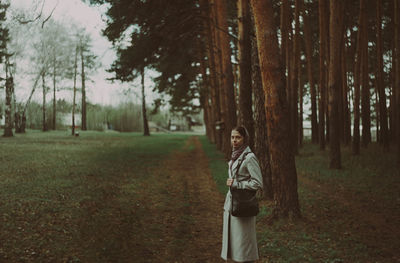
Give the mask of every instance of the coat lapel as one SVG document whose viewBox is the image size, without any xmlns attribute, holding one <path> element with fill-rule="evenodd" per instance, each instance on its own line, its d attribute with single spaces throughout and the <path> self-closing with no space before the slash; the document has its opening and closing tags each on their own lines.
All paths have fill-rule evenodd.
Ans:
<svg viewBox="0 0 400 263">
<path fill-rule="evenodd" d="M 236 170 L 240 168 L 240 167 L 237 166 L 242 163 L 243 163 L 243 158 L 244 160 L 245 155 L 247 155 L 247 153 L 251 151 L 249 147 L 246 147 L 246 148 L 236 161 L 232 164 L 232 167 L 229 172 L 231 173 L 230 176 L 232 177 L 236 174 Z"/>
</svg>

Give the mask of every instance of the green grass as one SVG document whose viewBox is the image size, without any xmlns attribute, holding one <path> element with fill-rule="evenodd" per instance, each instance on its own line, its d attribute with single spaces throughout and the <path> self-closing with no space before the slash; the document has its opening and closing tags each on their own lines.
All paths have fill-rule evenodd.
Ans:
<svg viewBox="0 0 400 263">
<path fill-rule="evenodd" d="M 138 248 L 133 245 L 122 247 L 116 244 L 129 244 L 130 239 L 127 233 L 141 233 L 141 227 L 138 219 L 145 210 L 141 207 L 136 207 L 136 191 L 147 178 L 151 170 L 158 166 L 174 150 L 183 148 L 187 135 L 153 135 L 147 138 L 138 133 L 117 133 L 81 132 L 79 137 L 73 137 L 65 132 L 43 132 L 29 131 L 27 134 L 18 134 L 12 138 L 0 138 L 0 159 L 2 166 L 0 173 L 0 261 L 13 262 L 77 262 L 96 262 L 123 261 L 122 255 L 132 253 Z"/>
<path fill-rule="evenodd" d="M 159 203 L 158 211 L 168 208 L 175 199 L 169 198 L 167 189 L 158 186 L 157 176 L 152 176 L 152 169 L 156 168 L 175 150 L 191 152 L 194 146 L 184 146 L 188 135 L 166 134 L 145 137 L 138 133 L 117 133 L 81 132 L 79 137 L 73 137 L 65 132 L 44 132 L 29 131 L 11 138 L 0 138 L 0 233 L 0 262 L 126 262 L 128 258 L 139 254 L 144 255 L 154 240 L 159 240 L 162 224 L 147 225 L 141 218 L 146 218 L 147 211 L 138 192 L 150 185 L 159 190 L 166 201 Z M 398 173 L 395 167 L 395 155 L 383 153 L 378 145 L 373 144 L 359 156 L 352 156 L 349 149 L 342 148 L 343 170 L 328 170 L 327 152 L 321 152 L 316 145 L 306 144 L 295 159 L 299 178 L 298 190 L 303 218 L 300 222 L 278 221 L 268 226 L 264 219 L 270 214 L 271 208 L 268 203 L 262 207 L 258 219 L 258 234 L 260 253 L 263 259 L 269 262 L 395 262 L 399 242 L 396 233 L 380 232 L 385 226 L 372 226 L 368 224 L 368 215 L 381 215 L 381 218 L 373 218 L 393 225 L 399 217 L 400 184 Z M 227 162 L 204 135 L 199 138 L 209 159 L 209 166 L 220 193 L 226 193 Z M 184 254 L 183 241 L 192 237 L 187 227 L 194 220 L 189 213 L 182 216 L 173 234 L 183 238 L 174 240 L 177 252 Z M 186 211 L 189 204 L 184 202 L 176 205 Z M 303 181 L 304 177 L 315 185 L 313 189 Z M 363 211 L 354 211 L 353 203 Z M 348 204 L 339 203 L 342 197 Z M 181 192 L 186 199 L 189 193 Z"/>
<path fill-rule="evenodd" d="M 204 150 L 206 154 L 209 159 L 209 165 L 212 176 L 216 182 L 218 190 L 225 195 L 229 189 L 226 187 L 226 182 L 228 174 L 228 166 L 223 154 L 217 150 L 216 145 L 211 143 L 206 136 L 199 136 L 200 140 L 202 144 Z"/>
</svg>

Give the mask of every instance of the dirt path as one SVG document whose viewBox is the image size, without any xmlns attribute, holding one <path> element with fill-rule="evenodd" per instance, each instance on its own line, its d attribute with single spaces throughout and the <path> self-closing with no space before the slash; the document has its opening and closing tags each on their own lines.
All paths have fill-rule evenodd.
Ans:
<svg viewBox="0 0 400 263">
<path fill-rule="evenodd" d="M 223 262 L 220 258 L 223 195 L 218 192 L 214 181 L 211 177 L 208 166 L 208 161 L 197 137 L 190 137 L 183 150 L 176 152 L 158 168 L 152 171 L 151 176 L 140 188 L 138 193 L 140 197 L 137 206 L 144 207 L 147 212 L 141 221 L 143 231 L 138 241 L 142 249 L 143 262 Z"/>
</svg>

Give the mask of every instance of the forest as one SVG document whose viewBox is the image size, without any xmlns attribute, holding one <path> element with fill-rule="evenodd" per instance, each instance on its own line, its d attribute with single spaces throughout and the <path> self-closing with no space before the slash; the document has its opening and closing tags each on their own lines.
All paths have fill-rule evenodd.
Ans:
<svg viewBox="0 0 400 263">
<path fill-rule="evenodd" d="M 28 121 L 33 129 L 59 129 L 57 115 L 64 113 L 72 114 L 71 134 L 76 135 L 75 113 L 81 114 L 80 130 L 103 130 L 104 123 L 110 123 L 120 131 L 140 131 L 145 137 L 137 140 L 146 145 L 150 134 L 149 121 L 158 121 L 158 125 L 168 129 L 170 116 L 186 117 L 202 114 L 206 139 L 228 161 L 232 150 L 230 135 L 233 127 L 244 125 L 250 133 L 250 145 L 260 164 L 264 186 L 263 197 L 267 219 L 262 218 L 262 224 L 271 224 L 282 219 L 307 220 L 312 206 L 307 201 L 315 188 L 351 208 L 362 209 L 362 205 L 347 205 L 358 192 L 363 202 L 372 198 L 366 192 L 384 193 L 381 183 L 390 185 L 387 195 L 381 196 L 385 207 L 398 208 L 398 169 L 400 165 L 400 0 L 234 0 L 173 0 L 81 0 L 92 7 L 105 7 L 103 35 L 111 43 L 117 57 L 106 70 L 113 75 L 109 80 L 120 83 L 140 82 L 135 86 L 140 102 L 108 106 L 87 103 L 85 94 L 91 75 L 100 66 L 98 58 L 91 49 L 93 42 L 83 28 L 62 25 L 40 14 L 40 8 L 31 14 L 13 13 L 11 19 L 6 19 L 9 5 L 3 0 L 0 6 L 0 57 L 5 69 L 2 78 L 5 94 L 1 107 L 5 118 L 3 137 L 12 137 L 16 133 L 24 133 Z M 150 189 L 155 203 L 168 206 L 158 194 L 174 199 L 181 194 L 197 204 L 190 191 L 198 191 L 183 171 L 168 176 L 177 185 L 181 179 L 190 182 L 179 186 L 181 191 L 160 189 L 156 179 L 160 171 L 141 166 L 140 171 L 151 174 L 149 178 L 137 180 Z M 179 159 L 186 160 L 184 167 L 188 171 L 191 158 L 203 160 L 198 138 L 185 138 L 186 143 L 172 159 L 165 159 L 168 174 L 179 166 Z M 102 137 L 110 149 L 117 144 L 120 150 L 144 159 L 144 166 L 157 158 L 167 158 L 163 154 L 134 152 L 135 142 L 129 140 L 130 150 L 119 144 L 128 138 L 124 135 L 119 139 L 89 133 L 81 138 L 96 147 L 90 138 Z M 14 80 L 18 74 L 30 76 L 34 83 L 29 92 L 17 100 Z M 339 198 L 332 190 L 360 180 L 369 186 Z M 390 242 L 384 244 L 387 251 L 375 256 L 376 260 L 399 260 L 398 254 L 388 244 L 399 244 L 387 231 Z M 153 91 L 160 96 L 152 102 L 145 100 L 145 77 L 150 72 L 155 72 Z M 156 136 L 172 138 L 169 142 L 177 147 L 178 139 L 169 133 L 149 137 L 159 141 L 161 149 L 169 149 L 168 142 Z M 118 151 L 120 169 L 124 176 L 135 168 L 122 167 L 128 163 Z M 386 212 L 393 234 L 399 229 L 392 224 L 399 214 Z M 388 170 L 364 167 L 370 159 L 370 165 L 379 159 Z M 169 259 L 182 254 L 177 245 L 166 252 Z M 100 205 L 97 200 L 83 204 L 97 213 Z M 31 102 L 32 94 L 40 89 L 42 102 Z M 214 157 L 208 157 L 210 174 L 221 168 L 213 167 Z M 335 186 L 324 188 L 314 182 L 336 182 Z M 104 195 L 116 195 L 113 187 L 107 184 Z M 377 190 L 369 185 L 384 174 Z M 160 218 L 146 218 L 158 226 L 164 224 Z M 149 202 L 148 207 L 154 214 L 159 204 Z M 137 188 L 137 202 L 141 204 L 143 192 Z M 130 188 L 118 185 L 125 198 Z M 344 262 L 353 258 L 335 261 L 334 255 L 324 262 Z M 387 225 L 381 219 L 371 220 L 376 225 Z M 63 92 L 68 92 L 68 100 L 57 98 Z M 348 175 L 349 181 L 334 177 L 339 174 Z M 168 220 L 175 220 L 174 216 L 165 210 Z M 137 248 L 146 256 L 147 246 Z M 46 94 L 52 92 L 51 102 L 46 101 Z M 34 140 L 49 140 L 34 134 Z M 166 241 L 173 234 L 166 229 Z M 319 159 L 318 165 L 307 158 Z M 122 177 L 131 185 L 131 177 Z M 161 108 L 168 108 L 168 114 L 161 112 Z M 62 137 L 68 145 L 74 142 Z M 373 250 L 367 244 L 364 252 Z M 92 170 L 87 175 L 97 177 Z M 146 226 L 145 231 L 157 231 Z M 123 211 L 118 220 L 124 221 Z M 188 219 L 186 212 L 180 218 Z M 167 186 L 172 182 L 162 180 Z M 155 258 L 163 258 L 149 252 Z M 177 206 L 185 197 L 176 202 Z M 365 182 L 361 179 L 365 172 Z"/>
<path fill-rule="evenodd" d="M 260 160 L 267 189 L 277 203 L 277 215 L 299 214 L 296 186 L 296 173 L 294 158 L 303 143 L 303 125 L 307 119 L 311 124 L 311 142 L 319 145 L 320 149 L 329 152 L 329 169 L 341 169 L 341 147 L 351 147 L 353 155 L 358 155 L 371 144 L 373 136 L 386 152 L 390 150 L 397 152 L 398 159 L 394 165 L 400 165 L 399 91 L 399 2 L 378 0 L 342 1 L 288 1 L 171 1 L 122 1 L 92 0 L 92 4 L 109 4 L 107 26 L 103 33 L 117 46 L 118 59 L 111 65 L 117 79 L 130 80 L 147 67 L 152 68 L 162 73 L 156 80 L 158 90 L 171 96 L 169 103 L 173 109 L 193 110 L 193 99 L 198 98 L 203 110 L 207 136 L 227 157 L 231 150 L 229 135 L 232 128 L 239 124 L 246 126 L 254 139 L 251 144 Z"/>
</svg>

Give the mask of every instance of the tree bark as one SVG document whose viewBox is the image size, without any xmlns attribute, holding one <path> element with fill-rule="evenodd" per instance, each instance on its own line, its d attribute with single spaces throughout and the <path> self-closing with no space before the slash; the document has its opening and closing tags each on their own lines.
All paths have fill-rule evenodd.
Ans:
<svg viewBox="0 0 400 263">
<path fill-rule="evenodd" d="M 215 117 L 215 122 L 217 141 L 217 149 L 223 151 L 224 151 L 224 143 L 226 143 L 224 136 L 224 130 L 223 124 L 225 116 L 225 109 L 224 104 L 222 74 L 220 40 L 217 27 L 218 27 L 218 20 L 215 1 L 213 0 L 209 0 L 210 16 L 210 32 L 211 34 L 210 41 L 213 42 L 209 44 L 211 48 L 211 56 L 215 57 L 211 62 L 213 62 L 211 66 L 214 67 L 214 72 L 213 70 L 215 81 L 215 85 L 213 89 L 214 93 L 212 97 L 215 101 L 212 104 L 216 106 Z"/>
<path fill-rule="evenodd" d="M 86 78 L 85 73 L 85 63 L 84 58 L 83 47 L 82 45 L 80 49 L 81 65 L 81 78 L 82 88 L 82 92 L 81 115 L 81 130 L 86 131 L 87 129 L 87 120 L 86 101 L 86 89 L 85 82 Z"/>
<path fill-rule="evenodd" d="M 266 115 L 265 98 L 261 76 L 257 45 L 257 41 L 254 35 L 252 38 L 252 73 L 254 96 L 254 115 L 255 125 L 254 148 L 254 152 L 257 157 L 259 161 L 262 174 L 263 178 L 263 188 L 264 198 L 271 200 L 273 199 L 272 176 L 271 172 L 270 155 L 268 142 L 267 125 Z"/>
<path fill-rule="evenodd" d="M 53 108 L 52 125 L 52 129 L 55 130 L 56 130 L 56 58 L 54 54 L 53 63 Z"/>
<path fill-rule="evenodd" d="M 326 5 L 325 0 L 319 0 L 319 28 L 320 42 L 319 47 L 320 51 L 319 64 L 320 69 L 319 76 L 319 90 L 320 94 L 319 101 L 319 129 L 318 127 L 319 135 L 319 142 L 321 150 L 325 150 L 325 146 L 326 142 L 325 137 L 325 126 L 326 90 L 326 57 L 325 50 L 326 52 L 326 42 L 327 42 L 325 30 L 326 26 L 325 27 L 326 21 Z"/>
<path fill-rule="evenodd" d="M 232 52 L 231 51 L 229 36 L 226 32 L 228 32 L 227 15 L 227 3 L 224 1 L 215 1 L 217 18 L 217 27 L 221 54 L 220 59 L 221 57 L 222 87 L 222 93 L 220 97 L 221 103 L 221 115 L 222 113 L 224 127 L 223 132 L 223 151 L 228 159 L 231 153 L 230 138 L 231 131 L 236 125 L 237 120 L 236 111 L 236 101 L 234 95 L 234 87 L 232 66 L 231 59 Z"/>
<path fill-rule="evenodd" d="M 6 91 L 5 110 L 5 124 L 3 136 L 6 137 L 11 137 L 13 136 L 11 112 L 11 105 L 13 89 L 13 81 L 12 77 L 9 77 L 7 73 L 8 69 L 8 66 L 6 66 L 6 82 L 5 87 Z"/>
<path fill-rule="evenodd" d="M 239 99 L 239 119 L 238 123 L 246 127 L 250 136 L 249 146 L 253 149 L 254 143 L 254 125 L 252 105 L 252 89 L 251 66 L 251 39 L 250 35 L 252 32 L 252 26 L 251 22 L 249 0 L 238 0 L 238 16 L 239 54 Z"/>
<path fill-rule="evenodd" d="M 329 158 L 330 162 L 329 167 L 332 169 L 341 169 L 340 137 L 340 128 L 341 126 L 339 122 L 339 103 L 341 91 L 341 57 L 337 54 L 341 54 L 343 42 L 343 10 L 344 0 L 337 0 L 333 1 L 330 1 L 330 56 L 329 69 L 329 107 L 330 135 L 329 146 L 330 144 Z"/>
<path fill-rule="evenodd" d="M 352 153 L 356 155 L 360 154 L 360 74 L 362 62 L 362 51 L 363 47 L 362 43 L 362 38 L 364 27 L 363 28 L 365 17 L 365 0 L 360 0 L 359 28 L 358 29 L 357 37 L 356 60 L 354 72 L 354 101 L 353 105 L 354 115 L 353 134 Z"/>
<path fill-rule="evenodd" d="M 298 113 L 299 91 L 299 82 L 298 78 L 299 74 L 300 46 L 300 26 L 299 17 L 300 13 L 299 0 L 295 0 L 295 31 L 293 37 L 293 47 L 292 68 L 290 76 L 290 90 L 291 94 L 290 99 L 290 113 L 291 127 L 293 142 L 293 150 L 295 154 L 298 154 L 299 126 L 298 123 L 299 119 L 298 117 L 299 111 Z"/>
<path fill-rule="evenodd" d="M 376 48 L 377 50 L 377 67 L 376 72 L 377 80 L 376 78 L 377 89 L 379 96 L 379 122 L 380 126 L 379 133 L 380 140 L 382 144 L 385 151 L 389 150 L 388 124 L 387 115 L 386 99 L 385 88 L 383 78 L 383 57 L 382 34 L 382 0 L 377 0 L 376 2 L 377 8 L 376 12 L 377 20 L 376 18 L 377 38 Z"/>
<path fill-rule="evenodd" d="M 144 136 L 150 136 L 150 132 L 148 122 L 146 109 L 145 92 L 145 85 L 144 80 L 145 78 L 144 67 L 142 67 L 141 72 L 141 82 L 142 90 L 141 88 L 142 102 L 142 114 L 143 122 Z"/>
<path fill-rule="evenodd" d="M 346 53 L 347 55 L 346 48 L 346 40 L 345 42 L 341 54 L 342 76 L 342 91 L 343 113 L 343 136 L 342 140 L 344 144 L 344 145 L 348 146 L 350 144 L 351 140 L 351 119 L 349 107 L 348 93 L 347 72 Z"/>
<path fill-rule="evenodd" d="M 75 136 L 75 116 L 76 98 L 76 88 L 77 74 L 77 70 L 78 50 L 78 46 L 77 46 L 75 51 L 74 66 L 74 76 L 73 93 L 73 97 L 72 114 L 72 136 Z"/>
<path fill-rule="evenodd" d="M 285 93 L 285 82 L 283 69 L 280 59 L 278 42 L 275 24 L 274 26 L 272 3 L 270 0 L 251 0 L 254 14 L 258 49 L 263 87 L 266 99 L 265 101 L 266 109 L 267 129 L 270 154 L 272 179 L 275 207 L 273 211 L 274 216 L 292 217 L 296 218 L 301 216 L 297 190 L 297 176 L 293 148 L 293 140 L 290 139 L 290 124 L 288 120 L 289 115 Z"/>
<path fill-rule="evenodd" d="M 302 15 L 304 23 L 303 25 L 304 29 L 305 51 L 306 58 L 307 64 L 307 74 L 308 82 L 310 87 L 311 105 L 311 143 L 318 143 L 318 130 L 317 109 L 316 92 L 314 79 L 313 74 L 312 51 L 312 45 L 311 36 L 310 23 L 309 18 L 305 11 L 304 0 L 301 0 L 302 11 Z"/>
<path fill-rule="evenodd" d="M 280 16 L 281 30 L 281 50 L 280 48 L 281 56 L 282 66 L 284 70 L 285 78 L 286 79 L 287 68 L 290 66 L 287 63 L 288 59 L 287 57 L 288 53 L 289 35 L 288 29 L 289 25 L 290 8 L 288 0 L 283 0 L 281 4 L 281 12 Z M 286 86 L 289 87 L 289 85 Z"/>
<path fill-rule="evenodd" d="M 42 75 L 42 131 L 48 131 L 46 115 L 46 96 L 47 92 L 45 82 L 45 73 L 43 70 Z"/>
<path fill-rule="evenodd" d="M 302 77 L 303 75 L 303 73 L 300 65 L 300 67 L 298 71 L 298 80 L 299 100 L 299 111 L 297 115 L 298 117 L 298 146 L 300 149 L 303 145 L 304 130 L 303 125 L 303 117 L 304 111 L 303 107 L 304 99 L 304 82 Z"/>
<path fill-rule="evenodd" d="M 208 66 L 210 71 L 209 76 L 211 105 L 210 112 L 210 122 L 211 136 L 210 141 L 217 144 L 217 149 L 221 149 L 222 144 L 221 139 L 221 131 L 216 129 L 216 121 L 220 120 L 220 109 L 218 91 L 218 81 L 216 65 L 215 39 L 214 37 L 213 28 L 211 24 L 214 20 L 212 9 L 208 1 L 206 0 L 201 0 L 200 5 L 202 13 L 206 19 L 204 21 L 204 26 L 206 43 L 206 49 L 208 60 Z"/>
<path fill-rule="evenodd" d="M 395 24 L 394 28 L 395 32 L 394 31 L 395 38 L 394 36 L 395 45 L 394 43 L 395 51 L 394 57 L 395 63 L 395 74 L 394 85 L 393 89 L 395 92 L 395 99 L 394 107 L 395 115 L 394 113 L 395 120 L 394 118 L 395 128 L 395 139 L 397 147 L 397 164 L 400 168 L 400 40 L 399 36 L 400 32 L 400 23 L 399 19 L 400 5 L 400 0 L 394 0 L 394 18 Z"/>
<path fill-rule="evenodd" d="M 361 11 L 365 12 L 362 27 L 363 27 L 362 34 L 362 41 L 361 39 L 362 50 L 361 81 L 362 85 L 361 90 L 361 107 L 362 129 L 362 138 L 361 142 L 363 147 L 367 147 L 371 140 L 371 129 L 370 96 L 369 78 L 368 55 L 368 18 L 367 7 Z"/>
</svg>

